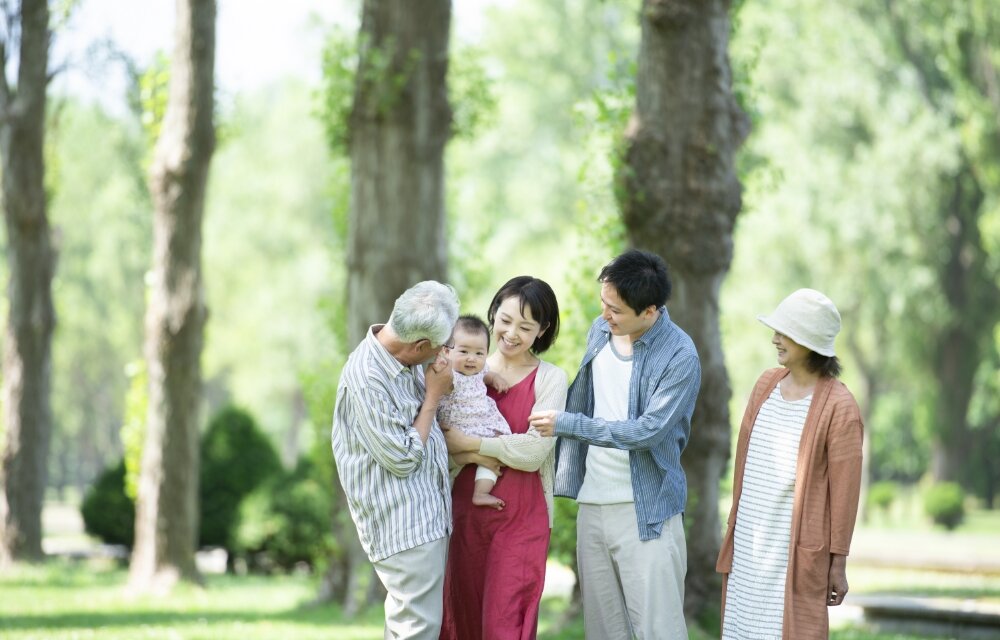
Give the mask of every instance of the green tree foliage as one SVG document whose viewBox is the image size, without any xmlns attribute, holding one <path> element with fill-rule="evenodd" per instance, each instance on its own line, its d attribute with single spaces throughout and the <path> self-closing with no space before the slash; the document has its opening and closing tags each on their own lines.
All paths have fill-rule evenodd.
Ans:
<svg viewBox="0 0 1000 640">
<path fill-rule="evenodd" d="M 899 490 L 898 486 L 895 482 L 889 481 L 881 481 L 872 484 L 868 491 L 868 504 L 873 508 L 878 510 L 884 514 L 888 513 L 889 510 L 897 498 Z"/>
<path fill-rule="evenodd" d="M 280 474 L 248 496 L 240 505 L 239 522 L 235 535 L 235 549 L 238 554 L 247 558 L 251 567 L 265 569 L 278 568 L 286 570 L 293 569 L 300 562 L 314 568 L 324 566 L 337 546 L 330 525 L 331 493 L 329 484 L 323 480 L 322 473 L 305 457 L 293 472 Z"/>
<path fill-rule="evenodd" d="M 140 165 L 144 147 L 138 125 L 126 117 L 112 117 L 100 108 L 64 99 L 50 122 L 49 180 L 52 184 L 51 212 L 58 239 L 60 264 L 55 277 L 53 292 L 59 326 L 53 342 L 53 395 L 54 434 L 51 453 L 53 482 L 57 487 L 69 484 L 84 486 L 121 453 L 119 434 L 127 385 L 126 364 L 140 359 L 144 297 L 144 275 L 148 267 L 151 239 L 149 202 Z"/>
<path fill-rule="evenodd" d="M 228 406 L 213 417 L 202 439 L 200 447 L 200 522 L 199 543 L 203 546 L 221 546 L 232 549 L 241 501 L 249 494 L 272 478 L 285 475 L 273 445 L 248 412 Z M 123 458 L 119 463 L 106 469 L 86 493 L 82 508 L 86 531 L 108 543 L 132 546 L 135 517 L 135 488 L 129 486 L 130 478 L 127 472 L 127 461 Z M 134 375 L 130 398 L 138 404 L 145 404 L 144 372 Z M 138 400 L 138 389 L 142 390 L 142 398 Z M 134 448 L 128 448 L 127 452 L 134 453 Z"/>
<path fill-rule="evenodd" d="M 137 496 L 139 476 L 146 430 L 146 419 L 148 408 L 148 376 L 144 361 L 138 360 L 127 366 L 126 371 L 129 382 L 125 400 L 124 415 L 121 436 L 124 452 L 124 461 L 126 470 L 125 483 L 125 492 L 134 501 Z"/>
<path fill-rule="evenodd" d="M 928 488 L 924 496 L 924 511 L 932 519 L 934 523 L 942 526 L 949 530 L 953 530 L 963 521 L 965 514 L 964 501 L 965 497 L 964 492 L 958 483 L 938 483 Z"/>
<path fill-rule="evenodd" d="M 227 140 L 214 159 L 206 209 L 204 268 L 209 311 L 204 362 L 209 412 L 233 402 L 249 408 L 275 443 L 280 443 L 282 459 L 289 466 L 310 446 L 312 430 L 305 421 L 301 375 L 329 361 L 338 343 L 328 328 L 325 305 L 337 305 L 341 285 L 340 246 L 329 211 L 346 205 L 349 173 L 345 162 L 328 162 L 321 125 L 312 116 L 311 90 L 299 82 L 289 81 L 235 101 L 231 112 L 227 112 Z"/>
<path fill-rule="evenodd" d="M 914 481 L 928 468 L 935 440 L 968 417 L 942 412 L 942 390 L 976 374 L 982 364 L 971 358 L 952 373 L 942 370 L 941 348 L 953 333 L 995 307 L 990 290 L 997 282 L 997 190 L 991 178 L 996 163 L 987 153 L 995 141 L 996 114 L 957 61 L 963 41 L 975 41 L 984 61 L 996 59 L 997 47 L 974 34 L 996 23 L 998 12 L 991 3 L 970 3 L 953 12 L 932 2 L 905 2 L 891 15 L 882 3 L 840 3 L 835 6 L 810 0 L 783 0 L 765 5 L 745 3 L 732 45 L 739 67 L 751 71 L 748 96 L 756 126 L 747 151 L 747 216 L 739 223 L 735 264 L 723 295 L 725 337 L 739 412 L 758 370 L 774 361 L 767 333 L 753 321 L 795 287 L 809 286 L 826 291 L 840 306 L 845 324 L 838 346 L 847 366 L 845 381 L 857 394 L 867 417 L 873 477 Z M 974 222 L 953 220 L 953 204 L 976 190 L 956 192 L 956 185 L 978 183 L 985 197 Z M 961 281 L 945 278 L 955 258 L 968 261 Z M 955 297 L 985 302 L 969 315 L 959 311 Z M 893 22 L 905 29 L 913 58 L 901 50 Z M 933 77 L 941 100 L 928 104 L 925 77 Z M 978 353 L 990 353 L 985 342 Z"/>
<path fill-rule="evenodd" d="M 122 459 L 118 464 L 105 470 L 97 479 L 93 486 L 86 492 L 81 508 L 81 512 L 86 532 L 108 544 L 116 544 L 131 547 L 134 541 L 134 532 L 135 510 L 134 499 L 125 494 L 125 463 Z"/>
<path fill-rule="evenodd" d="M 496 97 L 496 109 L 488 125 L 471 138 L 454 140 L 447 150 L 449 228 L 448 233 L 452 278 L 468 311 L 483 314 L 495 290 L 510 277 L 527 273 L 550 282 L 564 308 L 571 282 L 581 279 L 589 285 L 610 255 L 606 255 L 603 221 L 615 217 L 614 205 L 607 190 L 608 181 L 600 182 L 607 145 L 612 138 L 595 138 L 594 96 L 617 90 L 628 76 L 638 39 L 635 3 L 618 0 L 596 3 L 567 3 L 556 0 L 540 0 L 490 7 L 484 12 L 482 34 L 475 47 Z M 551 359 L 572 374 L 578 363 L 584 337 L 562 333 Z M 461 68 L 465 49 L 459 43 L 451 65 Z M 564 309 L 563 321 L 574 317 Z"/>
<path fill-rule="evenodd" d="M 239 506 L 242 499 L 267 480 L 281 471 L 281 465 L 276 452 L 268 437 L 261 431 L 250 414 L 236 407 L 226 407 L 216 414 L 209 423 L 201 442 L 200 499 L 201 519 L 199 540 L 201 545 L 232 548 Z"/>
</svg>

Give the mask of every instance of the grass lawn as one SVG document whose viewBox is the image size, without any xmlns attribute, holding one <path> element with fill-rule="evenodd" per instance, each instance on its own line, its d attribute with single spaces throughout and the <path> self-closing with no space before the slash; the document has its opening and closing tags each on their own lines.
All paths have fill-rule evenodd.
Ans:
<svg viewBox="0 0 1000 640">
<path fill-rule="evenodd" d="M 208 575 L 205 590 L 183 585 L 167 598 L 135 597 L 125 592 L 126 570 L 106 562 L 52 560 L 42 565 L 20 566 L 0 574 L 0 638 L 7 640 L 134 640 L 157 639 L 184 640 L 380 640 L 382 636 L 382 607 L 375 607 L 352 621 L 345 621 L 337 606 L 309 606 L 317 585 L 310 576 L 250 576 Z M 996 545 L 996 531 L 1000 531 L 1000 512 L 974 511 L 955 533 L 934 528 L 913 508 L 861 525 L 855 537 L 857 555 L 847 567 L 852 593 L 911 595 L 1000 602 L 1000 573 L 947 573 L 910 569 L 887 569 L 864 565 L 864 553 L 872 555 L 1000 558 L 1000 545 Z M 565 598 L 555 597 L 543 599 L 538 633 L 541 640 L 584 640 L 582 619 L 567 615 Z M 68 508 L 47 510 L 47 542 L 55 548 L 76 548 L 87 542 L 80 529 L 77 510 Z M 833 629 L 832 640 L 926 640 L 939 637 L 871 632 L 859 626 Z M 709 640 L 719 636 L 691 628 L 691 640 Z"/>
<path fill-rule="evenodd" d="M 192 640 L 257 640 L 292 639 L 381 640 L 381 607 L 376 607 L 353 621 L 345 621 L 336 606 L 308 607 L 316 585 L 308 576 L 279 576 L 275 577 L 207 575 L 207 589 L 181 586 L 172 595 L 163 598 L 135 597 L 125 592 L 126 572 L 120 568 L 102 564 L 56 560 L 37 566 L 20 566 L 0 576 L 0 637 L 11 640 L 143 640 L 147 639 Z M 898 593 L 900 583 L 911 584 L 917 592 L 953 595 L 984 589 L 992 596 L 1000 595 L 1000 578 L 983 578 L 987 582 L 970 586 L 961 581 L 950 585 L 938 575 L 880 570 L 857 570 L 852 584 L 872 586 L 876 592 L 883 585 Z M 543 601 L 538 638 L 545 640 L 584 640 L 582 621 L 577 617 L 566 622 L 566 601 L 559 598 L 548 598 Z M 927 640 L 922 636 L 870 633 L 858 627 L 834 630 L 832 640 Z M 708 640 L 714 636 L 692 628 L 690 640 Z"/>
<path fill-rule="evenodd" d="M 315 588 L 311 578 L 293 576 L 263 577 L 208 576 L 206 590 L 183 585 L 167 598 L 133 597 L 125 592 L 126 572 L 120 569 L 54 560 L 44 565 L 20 567 L 0 577 L 0 637 L 11 640 L 142 640 L 146 639 L 195 640 L 273 640 L 285 638 L 327 640 L 382 640 L 381 611 L 370 611 L 357 620 L 345 622 L 336 607 L 307 607 Z"/>
</svg>

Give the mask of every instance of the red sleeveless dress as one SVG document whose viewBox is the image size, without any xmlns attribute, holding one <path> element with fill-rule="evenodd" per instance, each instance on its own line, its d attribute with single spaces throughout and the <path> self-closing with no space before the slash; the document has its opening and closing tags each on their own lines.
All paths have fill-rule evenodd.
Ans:
<svg viewBox="0 0 1000 640">
<path fill-rule="evenodd" d="M 539 607 L 545 576 L 545 569 L 550 533 L 547 508 L 539 473 L 505 468 L 491 493 L 505 501 L 505 508 L 501 511 L 472 504 L 476 465 L 467 465 L 459 474 L 452 489 L 454 528 L 450 543 L 444 587 L 444 617 L 440 639 L 445 640 L 532 640 L 536 638 Z M 537 369 L 503 395 L 488 387 L 488 393 L 510 425 L 512 433 L 525 433 L 528 427 L 527 418 L 534 404 Z"/>
</svg>

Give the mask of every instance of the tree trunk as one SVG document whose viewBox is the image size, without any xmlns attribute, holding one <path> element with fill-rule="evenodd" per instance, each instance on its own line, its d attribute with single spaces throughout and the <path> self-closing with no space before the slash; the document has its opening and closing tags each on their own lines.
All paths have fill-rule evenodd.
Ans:
<svg viewBox="0 0 1000 640">
<path fill-rule="evenodd" d="M 131 563 L 131 584 L 140 589 L 168 589 L 177 579 L 200 580 L 193 558 L 198 537 L 199 409 L 202 400 L 200 360 L 207 312 L 204 304 L 201 269 L 202 221 L 209 165 L 216 141 L 213 121 L 216 0 L 177 0 L 176 40 L 171 69 L 168 103 L 148 180 L 154 205 L 154 266 L 146 320 L 145 352 L 149 378 L 149 406 L 136 509 L 136 540 Z"/>
<path fill-rule="evenodd" d="M 969 472 L 975 434 L 971 431 L 968 420 L 968 411 L 974 388 L 974 378 L 980 363 L 990 353 L 989 346 L 997 318 L 997 298 L 1000 293 L 987 265 L 989 257 L 983 245 L 979 230 L 979 220 L 985 213 L 985 195 L 972 169 L 965 163 L 957 175 L 945 181 L 952 189 L 942 207 L 942 228 L 948 233 L 942 244 L 947 256 L 939 271 L 940 286 L 948 307 L 947 321 L 937 332 L 933 359 L 934 377 L 938 384 L 935 411 L 936 430 L 932 458 L 932 475 L 937 482 L 952 481 L 959 482 L 969 489 L 973 488 Z"/>
<path fill-rule="evenodd" d="M 683 458 L 689 484 L 688 523 L 696 535 L 689 536 L 685 611 L 691 619 L 718 610 L 720 584 L 714 569 L 720 541 L 718 486 L 729 456 L 730 424 L 728 410 L 730 391 L 721 345 L 718 312 L 719 288 L 732 260 L 732 230 L 741 205 L 741 189 L 734 165 L 734 154 L 748 133 L 748 121 L 733 97 L 727 49 L 730 25 L 728 0 L 644 0 L 641 18 L 642 32 L 636 90 L 636 108 L 625 136 L 624 159 L 617 176 L 619 200 L 630 243 L 661 254 L 671 266 L 675 293 L 669 307 L 672 317 L 693 337 L 703 366 L 702 385 L 693 419 L 691 440 Z"/>
<path fill-rule="evenodd" d="M 407 288 L 420 281 L 430 279 L 445 281 L 447 270 L 443 184 L 443 155 L 450 133 L 451 114 L 446 85 L 451 8 L 450 0 L 366 0 L 362 11 L 360 55 L 350 127 L 351 203 L 348 237 L 348 344 L 359 344 L 370 325 L 388 320 L 395 299 Z M 338 530 L 338 539 L 347 539 L 346 557 L 330 569 L 322 589 L 344 604 L 347 611 L 356 611 L 383 592 L 371 584 L 377 580 L 356 536 L 355 528 L 350 523 Z M 335 509 L 346 510 L 346 501 L 339 483 L 335 483 Z"/>
<path fill-rule="evenodd" d="M 9 315 L 4 340 L 2 406 L 4 442 L 0 479 L 0 564 L 18 560 L 40 560 L 43 556 L 41 514 L 47 479 L 47 462 L 51 436 L 52 420 L 50 400 L 51 378 L 51 340 L 55 322 L 51 285 L 56 263 L 47 215 L 43 156 L 49 38 L 49 13 L 47 0 L 23 0 L 20 7 L 20 41 L 16 87 L 9 87 L 6 80 L 9 29 L 0 40 L 0 127 L 0 146 L 3 200 L 7 237 L 7 257 L 9 273 L 8 295 Z"/>
</svg>

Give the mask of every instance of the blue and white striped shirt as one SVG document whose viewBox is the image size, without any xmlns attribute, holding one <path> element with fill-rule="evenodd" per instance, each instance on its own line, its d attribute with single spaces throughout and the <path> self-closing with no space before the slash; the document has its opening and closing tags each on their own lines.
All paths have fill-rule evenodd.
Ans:
<svg viewBox="0 0 1000 640">
<path fill-rule="evenodd" d="M 569 389 L 566 412 L 557 416 L 554 432 L 557 437 L 555 495 L 576 498 L 584 480 L 588 445 L 629 450 L 631 476 L 640 540 L 658 539 L 667 518 L 684 511 L 687 497 L 686 477 L 680 463 L 680 456 L 689 439 L 691 419 L 700 385 L 701 369 L 697 352 L 690 337 L 671 321 L 665 307 L 660 307 L 660 318 L 633 345 L 633 364 L 629 395 L 627 420 L 609 421 L 593 418 L 594 402 L 592 360 L 610 340 L 611 332 L 604 318 L 596 319 L 589 332 L 587 349 L 576 378 Z"/>
<path fill-rule="evenodd" d="M 380 344 L 375 335 L 382 325 L 374 325 L 349 358 L 340 376 L 331 437 L 337 471 L 364 550 L 373 562 L 449 535 L 452 529 L 451 501 L 446 443 L 436 420 L 425 444 L 413 424 L 425 396 L 424 375 L 422 366 L 405 367 Z"/>
</svg>

